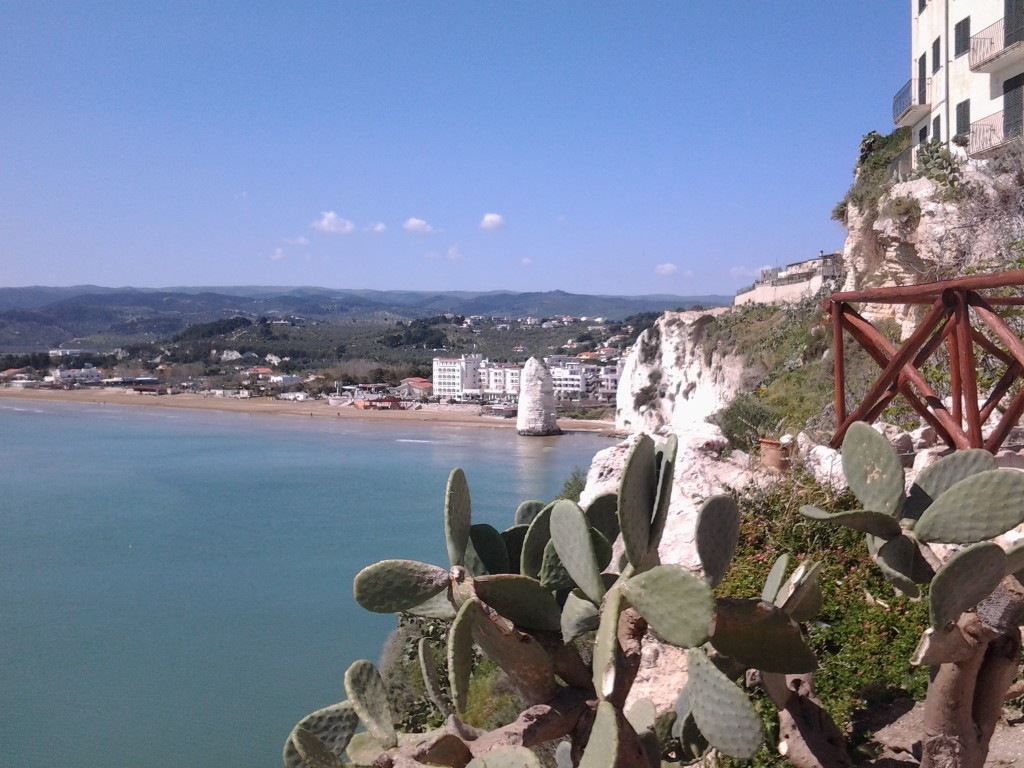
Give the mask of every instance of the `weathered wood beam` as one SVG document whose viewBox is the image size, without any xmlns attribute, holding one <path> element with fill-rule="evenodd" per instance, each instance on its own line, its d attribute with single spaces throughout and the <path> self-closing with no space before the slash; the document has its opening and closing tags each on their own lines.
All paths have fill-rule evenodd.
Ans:
<svg viewBox="0 0 1024 768">
<path fill-rule="evenodd" d="M 978 400 L 977 377 L 974 352 L 970 329 L 970 309 L 965 291 L 956 291 L 956 307 L 957 327 L 956 331 L 958 346 L 959 359 L 951 362 L 951 366 L 960 366 L 962 389 L 968 436 L 972 447 L 983 447 L 983 442 Z"/>
<path fill-rule="evenodd" d="M 841 292 L 834 293 L 831 297 L 833 301 L 879 303 L 904 303 L 909 304 L 934 302 L 946 289 L 979 290 L 988 290 L 1004 287 L 1024 285 L 1024 269 L 1008 272 L 974 276 L 907 286 L 898 286 L 870 289 L 861 291 Z"/>
</svg>

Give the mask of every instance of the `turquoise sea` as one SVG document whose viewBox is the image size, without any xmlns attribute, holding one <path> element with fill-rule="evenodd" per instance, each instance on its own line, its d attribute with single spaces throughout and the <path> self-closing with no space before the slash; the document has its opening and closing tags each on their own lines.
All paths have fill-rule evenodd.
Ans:
<svg viewBox="0 0 1024 768">
<path fill-rule="evenodd" d="M 352 599 L 351 578 L 365 564 L 393 556 L 447 565 L 440 523 L 444 488 L 450 468 L 461 466 L 468 474 L 475 520 L 506 528 L 520 499 L 554 497 L 574 466 L 587 466 L 594 453 L 612 443 L 592 434 L 570 434 L 557 438 L 522 438 L 512 430 L 422 425 L 400 426 L 141 408 L 0 401 L 0 764 L 20 768 L 275 768 L 286 733 L 303 714 L 344 698 L 342 672 L 357 657 L 375 660 L 395 619 L 366 613 Z"/>
</svg>

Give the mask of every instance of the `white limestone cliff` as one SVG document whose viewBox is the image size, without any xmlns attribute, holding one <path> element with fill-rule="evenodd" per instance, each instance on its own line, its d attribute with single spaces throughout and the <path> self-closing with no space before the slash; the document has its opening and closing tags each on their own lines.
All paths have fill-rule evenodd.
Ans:
<svg viewBox="0 0 1024 768">
<path fill-rule="evenodd" d="M 545 365 L 538 358 L 530 358 L 525 364 L 521 373 L 517 420 L 517 429 L 520 435 L 534 436 L 557 435 L 562 433 L 558 426 L 556 416 L 554 390 L 551 374 Z"/>
<path fill-rule="evenodd" d="M 623 365 L 616 402 L 616 426 L 620 431 L 659 434 L 674 433 L 680 435 L 706 430 L 705 419 L 723 407 L 743 388 L 745 365 L 742 357 L 706 349 L 703 343 L 703 331 L 712 318 L 730 310 L 721 308 L 703 311 L 665 312 L 652 328 L 642 333 Z"/>
</svg>

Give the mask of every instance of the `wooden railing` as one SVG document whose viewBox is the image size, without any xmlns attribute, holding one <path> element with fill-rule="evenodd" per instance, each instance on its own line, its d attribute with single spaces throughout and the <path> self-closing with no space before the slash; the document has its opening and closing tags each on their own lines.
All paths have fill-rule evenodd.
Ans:
<svg viewBox="0 0 1024 768">
<path fill-rule="evenodd" d="M 1024 413 L 1024 388 L 1012 389 L 1024 372 L 1024 343 L 994 308 L 1024 305 L 1024 297 L 983 296 L 981 292 L 1024 286 L 1024 270 L 915 285 L 833 294 L 824 304 L 832 319 L 835 375 L 835 402 L 837 430 L 830 444 L 838 448 L 850 424 L 856 421 L 874 422 L 896 397 L 901 396 L 951 448 L 983 448 L 995 454 Z M 861 302 L 926 306 L 931 308 L 911 336 L 898 347 L 850 306 Z M 844 354 L 844 331 L 864 349 L 883 371 L 853 412 L 847 414 Z M 943 344 L 948 351 L 951 405 L 949 409 L 921 370 Z M 980 403 L 976 367 L 978 349 L 1004 366 L 1000 377 L 984 401 Z M 986 439 L 981 428 L 1000 408 L 1004 399 L 1008 399 L 1000 418 Z M 981 323 L 972 327 L 972 317 Z"/>
</svg>

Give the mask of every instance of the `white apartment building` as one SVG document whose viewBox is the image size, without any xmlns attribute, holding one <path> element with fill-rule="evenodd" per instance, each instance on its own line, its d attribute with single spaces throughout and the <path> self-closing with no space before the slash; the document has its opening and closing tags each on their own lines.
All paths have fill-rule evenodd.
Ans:
<svg viewBox="0 0 1024 768">
<path fill-rule="evenodd" d="M 967 156 L 983 158 L 1024 132 L 1024 0 L 910 0 L 912 28 L 910 79 L 893 99 L 893 118 L 895 124 L 911 128 L 915 146 L 935 139 Z"/>
<path fill-rule="evenodd" d="M 489 362 L 478 353 L 455 358 L 433 358 L 433 394 L 443 400 L 468 401 L 485 399 L 492 400 L 513 400 L 518 398 L 521 380 L 522 366 Z M 570 356 L 559 355 L 550 357 L 545 360 L 551 374 L 556 396 L 574 399 L 595 395 L 613 400 L 617 388 L 619 371 L 618 366 L 596 366 Z"/>
<path fill-rule="evenodd" d="M 485 362 L 482 354 L 462 355 L 458 358 L 433 358 L 432 374 L 433 394 L 443 400 L 452 399 L 459 400 L 479 398 L 481 389 L 479 375 L 481 364 Z"/>
</svg>

